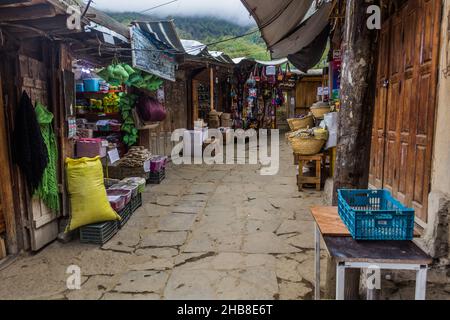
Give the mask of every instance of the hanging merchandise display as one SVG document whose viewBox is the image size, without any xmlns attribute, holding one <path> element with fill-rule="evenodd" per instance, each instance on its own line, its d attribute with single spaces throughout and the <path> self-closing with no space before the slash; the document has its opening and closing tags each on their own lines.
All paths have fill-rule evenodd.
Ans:
<svg viewBox="0 0 450 320">
<path fill-rule="evenodd" d="M 121 114 L 122 118 L 124 122 L 121 129 L 124 133 L 123 140 L 127 146 L 131 146 L 136 144 L 138 139 L 138 129 L 136 128 L 133 116 L 133 109 L 135 108 L 137 99 L 138 99 L 137 95 L 132 94 L 128 94 L 124 92 L 119 94 L 120 98 L 119 107 Z"/>
<path fill-rule="evenodd" d="M 47 149 L 48 157 L 48 164 L 43 174 L 42 180 L 36 191 L 36 195 L 43 200 L 44 204 L 55 213 L 59 212 L 60 206 L 59 192 L 58 188 L 57 171 L 58 151 L 56 138 L 53 129 L 52 124 L 54 117 L 52 113 L 44 106 L 40 103 L 37 103 L 35 110 L 38 122 L 40 125 L 42 136 Z"/>
<path fill-rule="evenodd" d="M 152 97 L 146 96 L 141 96 L 137 108 L 137 110 L 142 119 L 147 122 L 159 122 L 164 121 L 167 115 L 166 111 L 163 105 L 156 99 Z"/>
<path fill-rule="evenodd" d="M 24 173 L 30 193 L 33 194 L 38 188 L 41 183 L 44 172 L 49 162 L 47 148 L 45 144 L 32 102 L 28 94 L 24 91 L 21 98 L 19 107 L 16 113 L 15 120 L 14 142 L 15 148 L 15 161 Z"/>
<path fill-rule="evenodd" d="M 276 128 L 277 115 L 277 111 L 286 104 L 286 98 L 285 93 L 282 88 L 285 83 L 294 77 L 288 63 L 284 65 L 269 65 L 257 63 L 249 68 L 245 66 L 235 69 L 235 79 L 232 89 L 232 107 L 233 123 L 235 128 L 242 128 L 246 129 L 251 128 L 255 129 L 264 128 L 269 129 Z"/>
</svg>

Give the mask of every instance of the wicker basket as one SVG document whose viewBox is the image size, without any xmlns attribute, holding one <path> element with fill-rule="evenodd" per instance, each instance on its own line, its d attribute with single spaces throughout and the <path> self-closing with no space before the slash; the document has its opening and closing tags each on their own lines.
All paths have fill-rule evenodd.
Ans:
<svg viewBox="0 0 450 320">
<path fill-rule="evenodd" d="M 314 138 L 310 137 L 309 138 L 297 137 L 293 137 L 295 138 L 290 138 L 290 142 L 293 149 L 294 153 L 301 155 L 309 156 L 310 155 L 314 155 L 319 154 L 326 141 L 324 140 Z"/>
<path fill-rule="evenodd" d="M 329 137 L 329 132 L 326 130 L 315 129 L 314 132 L 314 137 L 321 140 L 328 141 Z"/>
<path fill-rule="evenodd" d="M 315 103 L 310 109 L 312 113 L 316 119 L 324 119 L 324 115 L 331 112 L 331 108 L 328 104 L 324 103 Z"/>
<path fill-rule="evenodd" d="M 296 131 L 301 129 L 310 128 L 314 127 L 314 117 L 311 115 L 308 116 L 300 119 L 301 118 L 296 119 L 298 118 L 289 119 L 287 120 L 290 128 L 292 131 Z"/>
</svg>

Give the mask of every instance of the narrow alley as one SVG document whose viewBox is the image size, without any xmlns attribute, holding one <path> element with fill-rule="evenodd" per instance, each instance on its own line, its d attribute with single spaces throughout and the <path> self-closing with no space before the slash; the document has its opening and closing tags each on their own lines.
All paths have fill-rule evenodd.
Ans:
<svg viewBox="0 0 450 320">
<path fill-rule="evenodd" d="M 171 166 L 167 171 L 167 178 L 161 185 L 146 188 L 143 207 L 137 211 L 127 225 L 109 242 L 101 248 L 73 241 L 67 244 L 56 242 L 35 255 L 20 258 L 0 272 L 0 298 L 29 299 L 311 299 L 313 294 L 314 266 L 314 226 L 308 207 L 322 204 L 322 194 L 313 191 L 297 192 L 296 172 L 290 147 L 281 139 L 280 170 L 277 176 L 260 176 L 259 165 Z M 71 265 L 80 266 L 82 278 L 81 290 L 68 290 L 66 286 L 66 270 Z"/>
</svg>

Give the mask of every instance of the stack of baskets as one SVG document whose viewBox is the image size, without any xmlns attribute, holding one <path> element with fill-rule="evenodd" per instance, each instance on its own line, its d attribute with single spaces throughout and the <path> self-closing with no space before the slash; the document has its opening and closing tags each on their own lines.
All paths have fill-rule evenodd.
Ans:
<svg viewBox="0 0 450 320">
<path fill-rule="evenodd" d="M 331 108 L 329 104 L 324 102 L 317 102 L 313 104 L 310 109 L 315 118 L 319 120 L 323 120 L 324 119 L 324 115 L 331 112 Z"/>
<path fill-rule="evenodd" d="M 208 124 L 210 129 L 211 128 L 215 129 L 220 127 L 220 116 L 223 114 L 216 111 L 217 110 L 212 110 L 209 114 L 209 119 Z"/>
<path fill-rule="evenodd" d="M 312 114 L 310 114 L 302 118 L 295 118 L 289 119 L 287 120 L 290 128 L 292 131 L 296 131 L 307 128 L 310 128 L 314 127 L 314 118 Z"/>
<path fill-rule="evenodd" d="M 298 135 L 300 136 L 292 136 L 288 138 L 290 142 L 294 153 L 307 156 L 312 155 L 319 154 L 326 142 L 323 138 L 318 138 L 314 136 L 304 136 Z"/>
<path fill-rule="evenodd" d="M 294 153 L 307 156 L 310 155 L 314 155 L 319 153 L 325 144 L 328 139 L 328 131 L 323 129 L 317 128 L 313 128 L 315 123 L 313 114 L 310 114 L 302 118 L 288 119 L 288 123 L 292 131 L 286 135 L 287 140 L 289 141 L 293 149 Z"/>
</svg>

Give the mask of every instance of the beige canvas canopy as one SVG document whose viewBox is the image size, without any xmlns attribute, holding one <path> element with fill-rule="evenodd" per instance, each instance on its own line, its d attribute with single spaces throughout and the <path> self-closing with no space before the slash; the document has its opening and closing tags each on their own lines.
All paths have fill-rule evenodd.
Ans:
<svg viewBox="0 0 450 320">
<path fill-rule="evenodd" d="M 241 0 L 255 19 L 261 31 L 262 36 L 266 42 L 268 47 L 272 54 L 273 59 L 283 58 L 297 53 L 312 43 L 325 29 L 328 25 L 328 20 L 332 10 L 332 2 L 328 1 L 294 0 L 284 0 L 280 1 L 266 0 Z"/>
</svg>

